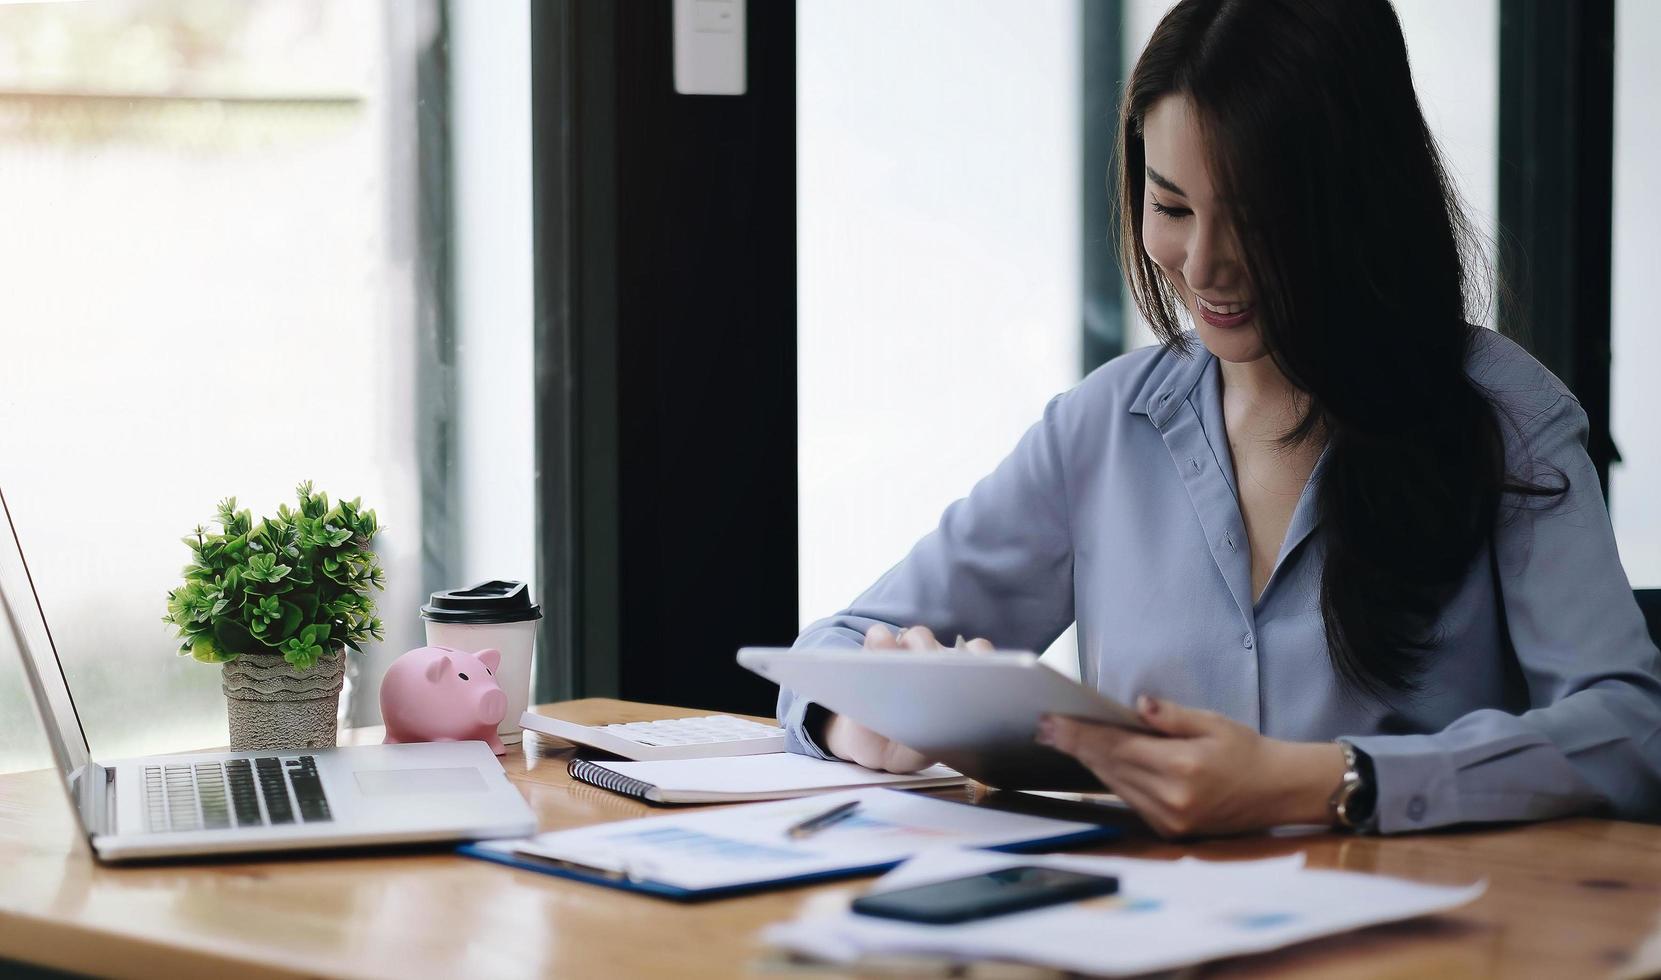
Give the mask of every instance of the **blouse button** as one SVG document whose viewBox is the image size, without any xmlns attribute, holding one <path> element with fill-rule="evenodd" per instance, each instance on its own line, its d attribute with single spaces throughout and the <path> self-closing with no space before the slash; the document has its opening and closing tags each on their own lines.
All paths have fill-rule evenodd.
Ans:
<svg viewBox="0 0 1661 980">
<path fill-rule="evenodd" d="M 1243 638 L 1243 646 L 1247 649 L 1252 649 L 1254 646 L 1254 637 L 1251 632 L 1247 632 Z"/>
</svg>

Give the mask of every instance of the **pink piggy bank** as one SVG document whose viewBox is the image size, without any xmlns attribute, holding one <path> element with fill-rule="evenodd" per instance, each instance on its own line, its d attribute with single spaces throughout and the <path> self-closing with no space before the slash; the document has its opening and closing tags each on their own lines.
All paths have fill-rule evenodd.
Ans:
<svg viewBox="0 0 1661 980">
<path fill-rule="evenodd" d="M 415 649 L 400 656 L 390 667 L 382 680 L 379 698 L 386 730 L 385 743 L 484 740 L 498 756 L 507 751 L 496 732 L 507 710 L 507 699 L 493 675 L 502 657 L 497 649 L 484 649 L 475 654 L 442 647 L 429 646 Z"/>
</svg>

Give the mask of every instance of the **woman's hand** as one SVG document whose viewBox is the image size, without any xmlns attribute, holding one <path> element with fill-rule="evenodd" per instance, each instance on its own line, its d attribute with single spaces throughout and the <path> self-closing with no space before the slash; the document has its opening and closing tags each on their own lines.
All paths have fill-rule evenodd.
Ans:
<svg viewBox="0 0 1661 980">
<path fill-rule="evenodd" d="M 1303 743 L 1272 739 L 1216 713 L 1142 696 L 1136 706 L 1145 723 L 1160 735 L 1047 714 L 1040 724 L 1036 740 L 1077 758 L 1163 837 L 1239 833 L 1285 824 L 1328 824 L 1328 799 L 1341 780 L 1345 766 L 1342 750 L 1336 743 Z"/>
<path fill-rule="evenodd" d="M 915 772 L 931 765 L 932 760 L 839 714 L 831 716 L 825 728 L 825 749 L 835 756 L 871 769 L 899 773 Z M 881 625 L 873 625 L 865 634 L 864 649 L 931 651 L 943 648 L 931 631 L 921 626 L 902 629 L 897 636 Z M 992 652 L 993 644 L 983 639 L 975 639 L 965 644 L 965 648 L 977 652 Z"/>
</svg>

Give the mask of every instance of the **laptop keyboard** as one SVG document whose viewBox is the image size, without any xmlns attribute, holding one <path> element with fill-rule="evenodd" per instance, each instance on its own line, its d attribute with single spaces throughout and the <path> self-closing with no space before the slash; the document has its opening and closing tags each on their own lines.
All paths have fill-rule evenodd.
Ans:
<svg viewBox="0 0 1661 980">
<path fill-rule="evenodd" d="M 328 822 L 332 817 L 313 756 L 267 757 L 144 767 L 147 830 L 157 832 L 222 829 Z"/>
</svg>

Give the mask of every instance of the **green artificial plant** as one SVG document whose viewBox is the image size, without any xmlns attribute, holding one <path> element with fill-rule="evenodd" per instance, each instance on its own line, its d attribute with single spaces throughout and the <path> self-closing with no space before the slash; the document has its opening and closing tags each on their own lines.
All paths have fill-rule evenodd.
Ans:
<svg viewBox="0 0 1661 980">
<path fill-rule="evenodd" d="M 183 653 L 207 663 L 224 663 L 244 654 L 279 654 L 298 670 L 309 670 L 327 651 L 342 646 L 361 651 L 364 641 L 385 639 L 370 590 L 384 590 L 384 572 L 370 545 L 379 529 L 374 510 L 364 510 L 359 499 L 333 504 L 308 481 L 298 486 L 299 510 L 280 505 L 277 515 L 254 524 L 249 510 L 238 510 L 234 496 L 219 503 L 217 534 L 200 525 L 184 541 L 194 555 L 184 572 L 185 583 L 168 594 L 165 621 L 177 627 Z"/>
</svg>

